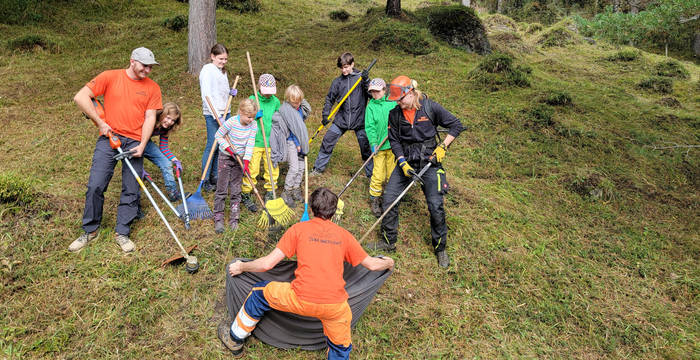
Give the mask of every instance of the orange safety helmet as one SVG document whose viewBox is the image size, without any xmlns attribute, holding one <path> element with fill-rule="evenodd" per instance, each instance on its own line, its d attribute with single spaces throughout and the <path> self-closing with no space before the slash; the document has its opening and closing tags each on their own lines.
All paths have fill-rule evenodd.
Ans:
<svg viewBox="0 0 700 360">
<path fill-rule="evenodd" d="M 407 93 L 413 89 L 412 80 L 408 77 L 404 75 L 401 75 L 392 80 L 392 81 L 389 85 L 389 95 L 387 99 L 391 101 L 398 101 L 404 97 Z"/>
</svg>

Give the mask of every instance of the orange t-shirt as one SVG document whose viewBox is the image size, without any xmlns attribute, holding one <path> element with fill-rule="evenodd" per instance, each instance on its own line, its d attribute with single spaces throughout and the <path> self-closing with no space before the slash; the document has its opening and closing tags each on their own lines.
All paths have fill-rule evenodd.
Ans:
<svg viewBox="0 0 700 360">
<path fill-rule="evenodd" d="M 309 221 L 298 223 L 289 228 L 278 242 L 277 247 L 288 257 L 297 256 L 297 268 L 295 272 L 295 279 L 291 282 L 291 286 L 297 296 L 302 300 L 318 304 L 333 304 L 342 302 L 348 299 L 348 295 L 344 288 L 345 282 L 343 278 L 344 260 L 357 267 L 368 255 L 355 238 L 346 230 L 329 220 L 324 220 L 320 218 L 314 218 Z"/>
<path fill-rule="evenodd" d="M 105 121 L 116 133 L 138 141 L 141 140 L 142 129 L 145 119 L 146 110 L 157 110 L 162 108 L 162 99 L 160 87 L 156 82 L 149 78 L 134 80 L 128 77 L 125 69 L 103 71 L 85 85 L 91 89 L 95 96 L 104 95 Z"/>
<path fill-rule="evenodd" d="M 412 109 L 402 109 L 402 111 L 406 120 L 411 124 L 413 125 L 415 119 L 416 109 L 414 108 L 410 108 Z"/>
</svg>

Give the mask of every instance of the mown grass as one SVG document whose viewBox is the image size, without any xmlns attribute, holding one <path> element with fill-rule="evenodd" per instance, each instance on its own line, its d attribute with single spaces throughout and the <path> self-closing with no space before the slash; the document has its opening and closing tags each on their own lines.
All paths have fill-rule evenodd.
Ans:
<svg viewBox="0 0 700 360">
<path fill-rule="evenodd" d="M 481 88 L 468 81 L 468 75 L 484 58 L 436 43 L 433 53 L 416 57 L 392 49 L 370 50 L 370 37 L 351 26 L 362 19 L 371 4 L 360 2 L 263 1 L 259 15 L 217 11 L 218 38 L 230 49 L 229 71 L 241 76 L 240 92 L 252 93 L 244 52 L 250 50 L 256 74 L 271 72 L 278 78 L 278 90 L 297 82 L 315 108 L 308 127 L 315 131 L 327 85 L 338 74 L 334 59 L 345 50 L 353 51 L 359 69 L 378 57 L 371 74 L 389 80 L 401 73 L 416 78 L 420 88 L 462 119 L 468 128 L 449 150 L 445 166 L 453 189 L 446 199 L 452 265 L 447 272 L 439 269 L 427 243 L 430 233 L 427 210 L 421 192 L 411 191 L 402 205 L 397 268 L 373 301 L 353 334 L 355 358 L 692 358 L 698 354 L 700 274 L 697 218 L 700 170 L 696 148 L 681 147 L 699 143 L 698 67 L 683 61 L 690 78 L 675 80 L 671 95 L 656 94 L 636 87 L 641 80 L 655 74 L 662 57 L 646 53 L 629 62 L 606 61 L 614 49 L 607 45 L 576 44 L 517 54 L 517 62 L 531 67 L 530 87 Z M 224 264 L 234 256 L 257 257 L 270 251 L 266 234 L 255 229 L 258 214 L 243 212 L 239 231 L 216 235 L 210 222 L 196 222 L 190 232 L 174 225 L 184 244 L 199 244 L 200 273 L 189 276 L 180 265 L 161 268 L 159 263 L 177 252 L 173 242 L 144 198 L 147 216 L 132 227 L 137 253 L 124 256 L 112 240 L 120 178 L 119 166 L 107 193 L 101 238 L 76 255 L 65 249 L 79 233 L 88 171 L 96 133 L 72 103 L 73 94 L 88 80 L 103 69 L 124 67 L 134 46 L 150 46 L 161 64 L 151 75 L 163 88 L 164 99 L 180 103 L 186 122 L 172 140 L 172 148 L 185 165 L 184 183 L 188 192 L 196 187 L 204 138 L 197 79 L 186 74 L 187 34 L 163 28 L 162 21 L 187 12 L 187 4 L 162 0 L 86 4 L 56 7 L 46 22 L 0 26 L 6 42 L 32 34 L 52 40 L 62 51 L 14 52 L 0 45 L 0 151 L 0 173 L 31 178 L 25 191 L 37 195 L 32 203 L 0 203 L 0 352 L 7 358 L 229 358 L 215 335 L 215 325 L 223 314 Z M 340 140 L 325 176 L 313 182 L 339 191 L 361 162 L 354 139 L 350 133 Z M 344 195 L 346 207 L 342 224 L 359 238 L 374 221 L 367 203 L 367 180 L 360 177 Z M 322 358 L 322 353 L 278 350 L 254 340 L 247 347 L 250 358 Z M 328 18 L 329 11 L 343 9 L 351 14 L 350 23 L 337 23 Z M 565 106 L 544 105 L 541 100 L 565 93 L 572 101 Z M 667 108 L 656 103 L 665 96 L 673 96 L 683 107 Z M 535 44 L 539 35 L 520 34 L 526 43 Z M 403 6 L 414 10 L 419 1 L 403 1 Z M 312 146 L 311 159 L 315 159 L 320 138 Z M 676 143 L 680 148 L 658 149 Z M 603 196 L 590 195 L 597 188 Z"/>
</svg>

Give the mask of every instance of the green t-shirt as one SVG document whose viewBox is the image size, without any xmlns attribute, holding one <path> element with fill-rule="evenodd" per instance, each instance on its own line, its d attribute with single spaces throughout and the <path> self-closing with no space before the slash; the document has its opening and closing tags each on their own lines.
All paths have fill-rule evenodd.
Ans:
<svg viewBox="0 0 700 360">
<path fill-rule="evenodd" d="M 263 122 L 265 133 L 265 137 L 267 138 L 268 148 L 269 146 L 269 138 L 271 131 L 272 117 L 275 112 L 279 110 L 280 106 L 280 102 L 278 98 L 274 95 L 272 95 L 268 98 L 264 97 L 259 91 L 258 96 L 260 103 L 260 107 L 263 112 Z M 255 144 L 254 146 L 259 148 L 266 147 L 263 140 L 262 129 L 259 123 L 259 119 L 258 122 L 258 130 L 256 134 Z M 255 101 L 255 96 L 251 95 L 249 98 Z"/>
</svg>

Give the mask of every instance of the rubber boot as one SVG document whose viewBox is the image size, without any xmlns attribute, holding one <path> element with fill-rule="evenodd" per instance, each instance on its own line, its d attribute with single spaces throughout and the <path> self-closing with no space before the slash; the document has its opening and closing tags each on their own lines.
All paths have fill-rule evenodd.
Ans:
<svg viewBox="0 0 700 360">
<path fill-rule="evenodd" d="M 218 212 L 214 214 L 215 230 L 217 234 L 223 233 L 225 228 L 224 223 L 224 213 L 222 212 Z"/>
<path fill-rule="evenodd" d="M 381 198 L 378 196 L 371 196 L 370 194 L 370 206 L 371 210 L 375 217 L 380 217 L 382 214 L 382 209 Z"/>
<path fill-rule="evenodd" d="M 296 205 L 295 200 L 292 194 L 292 191 L 286 189 L 282 192 L 281 196 L 287 206 L 292 209 L 296 207 Z"/>
<path fill-rule="evenodd" d="M 297 187 L 292 189 L 292 193 L 294 200 L 299 202 L 302 203 L 304 202 L 304 198 L 303 196 L 301 187 Z"/>
<path fill-rule="evenodd" d="M 257 212 L 258 210 L 257 204 L 256 204 L 252 198 L 250 193 L 243 193 L 241 194 L 242 198 L 242 201 L 244 205 L 249 211 L 253 212 Z"/>
<path fill-rule="evenodd" d="M 229 226 L 231 230 L 236 230 L 238 227 L 238 222 L 240 210 L 239 209 L 239 204 L 232 204 L 230 208 L 230 213 Z"/>
</svg>

